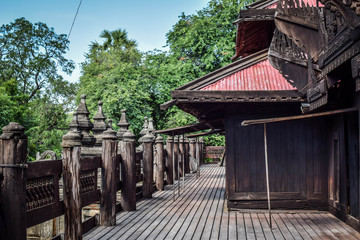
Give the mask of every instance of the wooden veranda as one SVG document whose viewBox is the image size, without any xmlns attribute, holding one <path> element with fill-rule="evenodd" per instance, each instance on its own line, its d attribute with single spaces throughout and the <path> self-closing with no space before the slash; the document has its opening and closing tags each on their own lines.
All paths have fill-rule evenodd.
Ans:
<svg viewBox="0 0 360 240">
<path fill-rule="evenodd" d="M 153 199 L 144 199 L 137 204 L 137 212 L 121 212 L 116 216 L 116 226 L 95 228 L 84 236 L 84 239 L 360 239 L 359 233 L 329 213 L 320 211 L 277 211 L 273 213 L 273 229 L 269 228 L 267 212 L 259 210 L 227 211 L 225 196 L 225 168 L 214 164 L 209 164 L 201 166 L 201 175 L 198 179 L 195 174 L 186 175 L 184 189 L 182 185 L 179 194 L 177 184 L 166 186 L 164 191 L 159 191 L 153 194 Z M 175 201 L 173 200 L 174 186 L 176 195 Z"/>
</svg>

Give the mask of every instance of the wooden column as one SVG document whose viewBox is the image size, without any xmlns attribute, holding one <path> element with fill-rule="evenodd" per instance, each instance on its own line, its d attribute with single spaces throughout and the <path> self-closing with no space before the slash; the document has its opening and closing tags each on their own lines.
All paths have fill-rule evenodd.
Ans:
<svg viewBox="0 0 360 240">
<path fill-rule="evenodd" d="M 196 140 L 195 138 L 191 138 L 190 141 L 189 145 L 190 153 L 189 153 L 192 158 L 196 159 Z M 190 159 L 189 158 L 189 162 L 190 170 L 191 172 L 195 172 L 197 170 L 195 169 L 194 168 L 193 164 L 190 163 L 194 160 Z"/>
<path fill-rule="evenodd" d="M 121 192 L 121 206 L 124 211 L 135 211 L 136 209 L 136 158 L 135 139 L 135 135 L 130 132 L 132 131 L 128 130 L 122 136 L 122 143 L 120 144 L 121 148 L 120 150 L 121 154 L 121 160 L 122 180 L 123 182 Z"/>
<path fill-rule="evenodd" d="M 2 207 L 4 218 L 4 222 L 5 232 L 1 232 L 0 239 L 8 239 L 21 240 L 26 239 L 26 189 L 25 180 L 23 177 L 23 171 L 24 171 L 27 153 L 27 138 L 24 132 L 25 128 L 15 122 L 11 122 L 10 124 L 2 128 L 3 132 L 0 138 L 0 173 L 2 172 L 3 179 L 0 185 Z"/>
<path fill-rule="evenodd" d="M 179 139 L 179 156 L 178 154 L 179 158 L 178 157 L 179 161 L 179 168 L 180 176 L 184 176 L 184 172 L 185 172 L 183 168 L 184 168 L 184 163 L 183 163 L 185 160 L 185 152 L 184 141 L 183 136 L 180 136 Z"/>
<path fill-rule="evenodd" d="M 204 140 L 201 136 L 199 139 L 199 144 L 200 148 L 199 153 L 200 151 L 200 165 L 204 164 Z"/>
<path fill-rule="evenodd" d="M 164 156 L 163 139 L 161 135 L 158 135 L 156 139 L 156 150 L 157 154 L 156 165 L 156 187 L 158 191 L 162 191 L 164 188 Z"/>
<path fill-rule="evenodd" d="M 110 126 L 103 134 L 102 149 L 102 181 L 101 190 L 100 213 L 100 226 L 114 226 L 116 223 L 116 191 L 117 193 L 116 169 L 118 172 L 118 168 L 116 162 L 117 149 L 118 147 L 116 133 Z"/>
<path fill-rule="evenodd" d="M 80 166 L 81 142 L 82 136 L 77 129 L 73 128 L 67 134 L 63 136 L 62 140 L 63 154 L 63 176 L 64 198 L 64 229 L 64 239 L 69 240 L 78 239 L 82 239 L 82 217 L 81 213 L 80 178 Z M 77 119 L 75 114 L 75 121 L 77 124 Z"/>
<path fill-rule="evenodd" d="M 177 180 L 178 180 L 179 170 L 178 166 L 179 156 L 179 140 L 178 136 L 175 136 L 174 139 L 174 171 L 175 169 L 174 174 L 175 174 L 174 179 Z"/>
<path fill-rule="evenodd" d="M 197 168 L 197 176 L 200 176 L 200 164 L 201 166 L 200 159 L 200 143 L 198 138 L 196 138 L 196 151 L 195 156 L 196 154 Z"/>
<path fill-rule="evenodd" d="M 166 151 L 165 160 L 165 164 L 166 180 L 167 184 L 173 184 L 173 170 L 172 155 L 173 143 L 173 139 L 170 135 L 167 139 L 166 144 Z"/>
<path fill-rule="evenodd" d="M 185 153 L 184 156 L 185 158 L 184 157 L 185 163 L 185 173 L 189 173 L 190 172 L 189 159 L 189 141 L 186 137 L 184 140 L 184 147 L 185 151 L 184 149 Z"/>
<path fill-rule="evenodd" d="M 146 198 L 150 198 L 152 197 L 153 187 L 153 136 L 147 133 L 142 139 L 143 145 L 143 172 L 144 176 L 143 185 L 143 197 Z"/>
</svg>

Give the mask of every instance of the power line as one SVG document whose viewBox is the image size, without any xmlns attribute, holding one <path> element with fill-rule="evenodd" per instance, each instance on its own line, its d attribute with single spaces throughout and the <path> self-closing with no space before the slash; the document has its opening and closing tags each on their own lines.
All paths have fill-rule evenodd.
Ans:
<svg viewBox="0 0 360 240">
<path fill-rule="evenodd" d="M 80 0 L 77 10 L 72 23 L 69 33 L 67 37 L 68 40 L 69 38 L 71 33 L 75 22 L 77 16 L 82 2 L 82 0 Z"/>
</svg>

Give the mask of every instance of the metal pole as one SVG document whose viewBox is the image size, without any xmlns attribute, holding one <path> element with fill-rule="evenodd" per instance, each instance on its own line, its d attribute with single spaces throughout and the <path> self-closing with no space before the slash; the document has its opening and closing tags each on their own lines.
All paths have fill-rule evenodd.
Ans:
<svg viewBox="0 0 360 240">
<path fill-rule="evenodd" d="M 181 156 L 179 153 L 180 151 L 180 146 L 179 148 L 180 142 L 179 136 L 178 138 L 178 146 L 177 150 L 178 148 L 177 155 L 177 168 L 178 172 L 177 170 L 178 182 L 177 181 L 178 189 L 178 195 L 180 198 L 180 186 L 181 182 L 180 177 L 180 162 Z M 179 155 L 180 155 L 180 159 L 179 160 Z"/>
<path fill-rule="evenodd" d="M 172 132 L 173 141 L 171 149 L 172 153 L 173 173 L 173 201 L 175 201 L 176 197 L 175 176 L 175 164 L 174 149 L 174 143 L 175 143 L 174 139 L 175 141 L 174 136 L 174 132 Z"/>
<path fill-rule="evenodd" d="M 197 166 L 197 178 L 201 177 L 200 176 L 200 147 L 198 136 L 196 139 L 195 150 L 196 148 L 196 152 L 195 156 L 196 154 Z"/>
<path fill-rule="evenodd" d="M 269 211 L 269 223 L 271 230 L 272 228 L 271 209 L 270 200 L 270 194 L 269 179 L 268 162 L 267 145 L 267 135 L 266 124 L 264 124 L 264 141 L 265 159 L 266 176 L 267 192 L 268 209 Z"/>
<path fill-rule="evenodd" d="M 182 166 L 183 177 L 182 175 L 183 181 L 183 192 L 185 188 L 185 156 L 186 152 L 185 141 L 184 133 L 182 136 L 183 136 L 183 141 L 182 145 L 183 143 L 182 147 L 183 145 L 182 149 L 183 149 L 182 158 L 183 168 Z"/>
</svg>

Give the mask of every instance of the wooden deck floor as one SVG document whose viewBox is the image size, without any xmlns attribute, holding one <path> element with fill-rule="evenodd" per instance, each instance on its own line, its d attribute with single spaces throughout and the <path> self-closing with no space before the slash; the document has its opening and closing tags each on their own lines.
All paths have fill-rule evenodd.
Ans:
<svg viewBox="0 0 360 240">
<path fill-rule="evenodd" d="M 85 235 L 83 239 L 222 239 L 329 239 L 360 239 L 360 234 L 356 231 L 327 212 L 274 212 L 273 217 L 273 229 L 268 228 L 268 215 L 264 212 L 259 211 L 239 212 L 227 212 L 224 207 L 225 191 L 225 169 L 216 165 L 204 165 L 201 169 L 201 176 L 198 180 L 193 174 L 189 174 L 186 178 L 184 191 L 173 201 L 173 195 L 172 186 L 166 186 L 165 191 L 153 193 L 153 199 L 142 200 L 137 205 L 137 212 L 122 212 L 117 215 L 117 225 L 112 227 L 98 227 Z"/>
</svg>

